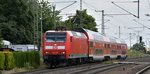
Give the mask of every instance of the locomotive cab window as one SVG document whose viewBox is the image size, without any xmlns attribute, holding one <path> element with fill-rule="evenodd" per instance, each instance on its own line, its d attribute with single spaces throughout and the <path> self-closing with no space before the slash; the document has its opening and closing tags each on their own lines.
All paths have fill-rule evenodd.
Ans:
<svg viewBox="0 0 150 74">
<path fill-rule="evenodd" d="M 46 41 L 49 42 L 65 42 L 66 40 L 66 33 L 63 32 L 61 33 L 62 32 L 58 33 L 54 32 L 56 33 L 49 32 L 47 33 L 46 34 Z"/>
</svg>

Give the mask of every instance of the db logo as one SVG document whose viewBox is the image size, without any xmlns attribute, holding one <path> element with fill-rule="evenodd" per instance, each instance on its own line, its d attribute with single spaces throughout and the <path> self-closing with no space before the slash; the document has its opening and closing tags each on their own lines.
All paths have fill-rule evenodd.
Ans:
<svg viewBox="0 0 150 74">
<path fill-rule="evenodd" d="M 57 46 L 53 46 L 53 49 L 57 49 Z"/>
</svg>

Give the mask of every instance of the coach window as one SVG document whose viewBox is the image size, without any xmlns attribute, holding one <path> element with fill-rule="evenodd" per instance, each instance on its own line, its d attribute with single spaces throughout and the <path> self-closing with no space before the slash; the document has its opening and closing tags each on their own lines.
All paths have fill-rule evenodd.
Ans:
<svg viewBox="0 0 150 74">
<path fill-rule="evenodd" d="M 120 53 L 122 54 L 126 54 L 126 51 L 124 50 Z"/>
<path fill-rule="evenodd" d="M 121 50 L 121 45 L 119 47 Z"/>
<path fill-rule="evenodd" d="M 104 48 L 107 48 L 107 44 L 104 44 Z"/>
<path fill-rule="evenodd" d="M 120 46 L 118 44 L 117 48 L 120 49 Z"/>
<path fill-rule="evenodd" d="M 111 48 L 114 48 L 114 45 L 111 45 Z"/>
<path fill-rule="evenodd" d="M 93 42 L 90 42 L 90 47 L 93 47 Z"/>
<path fill-rule="evenodd" d="M 119 49 L 119 45 L 117 45 L 117 49 Z"/>
<path fill-rule="evenodd" d="M 95 49 L 94 54 L 99 55 L 99 54 L 103 54 L 103 50 L 101 49 Z"/>
<path fill-rule="evenodd" d="M 124 47 L 125 46 L 121 45 L 121 49 L 124 49 Z"/>
<path fill-rule="evenodd" d="M 117 45 L 114 45 L 114 48 L 117 49 Z"/>
<path fill-rule="evenodd" d="M 108 48 L 110 48 L 110 44 L 108 44 Z"/>
<path fill-rule="evenodd" d="M 111 50 L 111 54 L 116 54 L 118 52 L 115 50 Z"/>
<path fill-rule="evenodd" d="M 115 45 L 114 45 L 111 47 L 115 49 Z"/>
<path fill-rule="evenodd" d="M 114 45 L 114 48 L 117 49 L 117 45 Z"/>
</svg>

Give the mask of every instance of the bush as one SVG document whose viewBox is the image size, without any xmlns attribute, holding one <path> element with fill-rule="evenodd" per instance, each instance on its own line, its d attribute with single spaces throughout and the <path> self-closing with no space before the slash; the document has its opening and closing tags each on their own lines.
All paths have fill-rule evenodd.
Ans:
<svg viewBox="0 0 150 74">
<path fill-rule="evenodd" d="M 129 58 L 142 57 L 147 56 L 144 52 L 135 50 L 129 50 L 128 52 L 128 56 Z"/>
<path fill-rule="evenodd" d="M 34 68 L 38 68 L 36 67 L 40 66 L 40 54 L 37 50 L 35 53 L 34 51 L 34 59 L 35 57 L 34 61 L 35 63 Z"/>
<path fill-rule="evenodd" d="M 14 68 L 15 67 L 21 68 L 24 67 L 37 68 L 40 64 L 40 57 L 39 52 L 35 51 L 31 51 L 33 52 L 12 52 L 14 53 L 10 52 L 0 52 L 0 70 L 5 70 L 3 69 L 9 70 Z"/>
<path fill-rule="evenodd" d="M 32 52 L 14 52 L 14 56 L 15 62 L 16 67 L 23 68 L 21 67 L 26 67 L 28 66 L 26 65 L 31 66 L 35 68 L 37 68 L 40 64 L 40 57 L 39 52 L 35 51 L 30 51 Z"/>
<path fill-rule="evenodd" d="M 26 63 L 29 63 L 29 65 L 35 68 L 37 68 L 40 64 L 40 56 L 38 51 L 33 51 L 29 52 L 26 52 L 26 60 L 27 58 Z"/>
<path fill-rule="evenodd" d="M 5 54 L 2 52 L 0 52 L 0 69 L 3 70 L 5 69 L 5 62 L 4 64 L 5 60 Z"/>
<path fill-rule="evenodd" d="M 8 70 L 15 68 L 14 67 L 14 60 L 13 53 L 11 52 L 7 52 L 3 53 L 5 54 L 5 60 L 6 58 L 5 62 L 6 64 L 5 65 L 5 69 Z"/>
<path fill-rule="evenodd" d="M 25 67 L 24 66 L 25 64 L 27 59 L 26 58 L 25 52 L 14 52 L 13 55 L 14 53 L 15 66 L 19 68 Z"/>
<path fill-rule="evenodd" d="M 0 52 L 0 69 L 2 70 L 6 69 L 4 70 L 9 70 L 14 68 L 14 62 L 13 53 L 11 52 Z"/>
</svg>

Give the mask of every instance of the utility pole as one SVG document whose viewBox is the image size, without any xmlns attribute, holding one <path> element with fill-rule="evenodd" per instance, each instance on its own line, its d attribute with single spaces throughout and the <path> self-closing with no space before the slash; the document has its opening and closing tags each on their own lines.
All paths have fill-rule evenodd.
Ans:
<svg viewBox="0 0 150 74">
<path fill-rule="evenodd" d="M 104 24 L 104 10 L 102 10 L 102 34 L 105 35 Z"/>
<path fill-rule="evenodd" d="M 137 31 L 137 43 L 139 43 L 139 32 L 141 31 Z"/>
<path fill-rule="evenodd" d="M 140 0 L 138 0 L 138 14 L 137 18 L 139 18 L 140 14 L 139 16 L 140 6 Z"/>
<path fill-rule="evenodd" d="M 82 0 L 80 0 L 80 28 L 82 28 Z"/>
<path fill-rule="evenodd" d="M 138 0 L 137 1 L 131 1 L 131 2 L 133 2 L 133 3 L 137 3 L 137 14 L 136 15 L 134 13 L 132 13 L 127 10 L 126 9 L 115 3 L 119 3 L 119 2 L 112 2 L 112 4 L 113 4 L 119 8 L 128 13 L 128 14 L 108 14 L 108 15 L 133 15 L 134 17 L 139 18 L 139 12 L 140 12 L 140 1 Z M 123 2 L 120 2 L 120 3 L 123 3 Z M 130 1 L 129 2 L 130 2 Z M 127 3 L 127 2 L 126 3 Z"/>
<path fill-rule="evenodd" d="M 119 39 L 121 34 L 120 29 L 120 25 L 119 27 Z"/>
<path fill-rule="evenodd" d="M 33 6 L 34 10 L 34 13 L 33 18 L 34 16 L 33 22 L 34 20 L 33 25 L 34 25 L 33 28 L 34 32 L 33 30 L 34 34 L 33 35 L 33 39 L 34 51 L 35 49 L 35 48 L 39 46 L 39 39 L 38 41 L 39 37 L 38 33 L 39 35 L 38 30 L 39 30 L 38 27 L 39 27 L 38 24 L 38 16 L 39 18 L 38 11 L 38 5 L 37 7 L 38 2 L 35 0 L 34 1 L 34 6 L 33 4 L 34 8 Z"/>
<path fill-rule="evenodd" d="M 39 10 L 38 3 L 37 1 L 36 4 L 36 33 L 37 33 L 36 37 L 37 35 L 36 40 L 36 46 L 38 49 L 39 50 L 40 50 L 40 46 L 39 39 L 40 38 L 39 35 L 39 24 L 38 26 L 39 19 L 38 8 Z"/>
<path fill-rule="evenodd" d="M 55 14 L 55 5 L 51 6 L 53 7 L 53 18 L 54 30 L 56 27 L 55 16 L 56 12 Z"/>
<path fill-rule="evenodd" d="M 131 48 L 131 33 L 129 33 L 130 35 L 130 50 Z"/>
<path fill-rule="evenodd" d="M 42 42 L 43 30 L 43 24 L 42 19 L 43 21 L 43 14 L 42 16 L 43 12 L 43 0 L 41 2 L 41 15 L 40 13 L 41 19 L 40 17 L 41 23 L 41 51 L 42 49 L 42 44 L 43 40 Z"/>
<path fill-rule="evenodd" d="M 37 47 L 38 41 L 38 9 L 37 11 L 38 8 L 36 0 L 34 0 L 34 24 L 33 22 L 34 26 L 33 28 L 34 32 L 34 33 L 33 37 L 34 35 L 33 39 L 34 49 L 35 50 L 36 45 Z"/>
<path fill-rule="evenodd" d="M 104 26 L 105 28 L 104 23 L 104 19 L 105 13 L 104 15 L 104 10 L 99 11 L 95 10 L 95 12 L 101 12 L 102 14 L 102 18 L 101 25 L 102 23 L 101 30 L 102 35 L 105 35 L 105 30 Z"/>
</svg>

